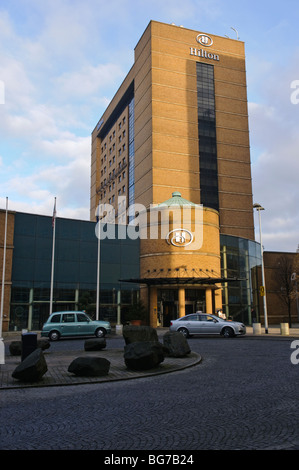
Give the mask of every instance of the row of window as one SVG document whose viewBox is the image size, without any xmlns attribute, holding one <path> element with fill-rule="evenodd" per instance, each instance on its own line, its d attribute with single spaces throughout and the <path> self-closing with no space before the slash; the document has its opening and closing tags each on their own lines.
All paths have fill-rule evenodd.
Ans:
<svg viewBox="0 0 299 470">
<path fill-rule="evenodd" d="M 198 117 L 198 124 L 200 177 L 201 203 L 205 206 L 219 210 L 218 189 L 217 151 L 216 146 L 216 128 L 215 107 L 214 84 L 214 68 L 211 64 L 196 63 L 197 77 L 197 95 Z"/>
<path fill-rule="evenodd" d="M 135 164 L 134 141 L 134 96 L 129 104 L 129 137 L 128 135 L 129 141 L 129 162 L 128 160 L 129 166 L 129 171 L 128 192 L 129 206 L 135 204 Z M 130 220 L 133 216 L 129 216 Z"/>
<path fill-rule="evenodd" d="M 119 131 L 121 130 L 123 125 L 125 125 L 126 121 L 126 117 L 124 116 L 120 122 L 118 123 L 118 127 Z M 111 143 L 113 139 L 114 139 L 116 135 L 116 131 L 114 129 L 113 131 L 109 136 L 109 143 Z M 122 138 L 124 138 L 126 134 L 126 133 L 125 129 L 122 134 L 122 135 L 119 136 L 119 142 L 121 142 Z M 101 149 L 102 153 L 107 149 L 107 143 L 104 143 Z M 114 145 L 113 149 L 115 147 L 115 143 Z"/>
<path fill-rule="evenodd" d="M 121 171 L 121 170 L 126 164 L 126 159 L 124 156 L 122 160 L 118 165 L 118 170 Z M 116 169 L 114 168 L 109 174 L 109 178 L 115 177 L 116 175 Z M 107 168 L 105 165 L 101 171 L 101 177 L 106 174 L 107 170 Z M 113 157 L 113 159 L 110 164 L 110 161 L 109 163 L 109 167 L 112 166 L 113 163 L 115 163 L 115 157 Z"/>
<path fill-rule="evenodd" d="M 119 196 L 124 195 L 126 192 L 126 186 L 124 185 L 123 184 L 122 188 L 119 188 L 118 193 Z M 109 201 L 108 199 L 109 204 L 113 204 L 115 201 L 115 194 L 113 194 L 109 199 Z M 104 192 L 104 196 L 106 194 L 105 190 Z"/>
</svg>

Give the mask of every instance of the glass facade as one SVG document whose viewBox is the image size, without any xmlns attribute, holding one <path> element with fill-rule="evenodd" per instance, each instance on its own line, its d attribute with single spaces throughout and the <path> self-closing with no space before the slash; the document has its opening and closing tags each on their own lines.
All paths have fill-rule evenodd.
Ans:
<svg viewBox="0 0 299 470">
<path fill-rule="evenodd" d="M 52 249 L 52 222 L 50 217 L 19 213 L 15 214 L 14 250 L 12 272 L 11 305 L 9 330 L 19 330 L 26 328 L 33 330 L 39 330 L 49 314 Z M 95 234 L 95 222 L 62 219 L 58 218 L 56 222 L 56 234 L 54 276 L 54 297 L 53 311 L 66 310 L 86 310 L 90 316 L 94 318 L 96 307 L 97 256 L 98 241 Z M 101 240 L 100 299 L 100 319 L 106 319 L 112 322 L 116 322 L 117 316 L 117 310 L 120 306 L 122 316 L 128 305 L 138 300 L 138 292 L 139 286 L 128 284 L 120 283 L 119 279 L 130 277 L 136 278 L 139 274 L 139 241 L 127 239 Z"/>
<path fill-rule="evenodd" d="M 200 180 L 201 202 L 204 206 L 219 210 L 218 185 L 217 153 L 216 140 L 215 94 L 214 89 L 214 68 L 212 65 L 196 62 L 197 82 L 197 97 L 198 119 L 199 156 Z"/>
<path fill-rule="evenodd" d="M 128 192 L 129 206 L 135 203 L 135 160 L 134 137 L 134 122 L 135 118 L 134 107 L 134 96 L 129 104 L 129 130 L 128 134 L 129 146 L 129 153 L 128 157 L 129 171 Z M 129 221 L 130 219 L 130 213 L 129 215 Z"/>
<path fill-rule="evenodd" d="M 253 241 L 247 239 L 226 235 L 220 235 L 221 253 L 221 263 L 222 277 L 227 278 L 235 278 L 240 280 L 233 282 L 228 282 L 223 285 L 222 300 L 224 313 L 226 313 L 227 318 L 231 318 L 236 321 L 241 321 L 248 325 L 252 324 L 253 321 L 259 321 L 259 316 L 258 303 L 259 287 L 257 284 L 257 271 L 261 266 L 260 245 Z"/>
</svg>

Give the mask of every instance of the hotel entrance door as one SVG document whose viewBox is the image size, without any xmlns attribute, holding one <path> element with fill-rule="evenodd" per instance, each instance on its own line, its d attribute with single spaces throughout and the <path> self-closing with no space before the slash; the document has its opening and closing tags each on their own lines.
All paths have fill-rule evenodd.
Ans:
<svg viewBox="0 0 299 470">
<path fill-rule="evenodd" d="M 179 314 L 179 304 L 177 296 L 178 291 L 176 289 L 170 290 L 162 289 L 158 291 L 158 316 L 159 324 L 163 327 L 170 327 L 170 321 L 178 318 Z M 200 311 L 205 312 L 206 307 L 205 296 L 205 289 L 198 290 L 186 289 L 185 308 L 185 315 L 193 313 Z"/>
</svg>

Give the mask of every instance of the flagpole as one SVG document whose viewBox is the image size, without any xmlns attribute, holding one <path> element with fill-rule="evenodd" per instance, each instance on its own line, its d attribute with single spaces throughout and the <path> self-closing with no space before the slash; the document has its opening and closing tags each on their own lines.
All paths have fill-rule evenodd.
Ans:
<svg viewBox="0 0 299 470">
<path fill-rule="evenodd" d="M 54 205 L 52 221 L 53 232 L 52 243 L 52 255 L 51 274 L 51 278 L 50 297 L 50 310 L 49 315 L 51 315 L 53 311 L 53 294 L 54 274 L 54 269 L 55 249 L 55 244 L 56 224 L 56 196 L 54 200 Z"/>
<path fill-rule="evenodd" d="M 5 347 L 2 336 L 3 317 L 4 301 L 5 279 L 6 256 L 7 232 L 7 227 L 8 205 L 8 199 L 6 196 L 6 202 L 5 223 L 4 241 L 3 254 L 3 263 L 2 284 L 1 300 L 0 319 L 0 364 L 5 364 Z"/>
<path fill-rule="evenodd" d="M 97 215 L 96 219 L 97 221 L 97 225 L 96 232 L 98 240 L 97 260 L 97 277 L 96 296 L 96 320 L 99 320 L 99 313 L 100 293 L 100 223 L 98 215 Z"/>
</svg>

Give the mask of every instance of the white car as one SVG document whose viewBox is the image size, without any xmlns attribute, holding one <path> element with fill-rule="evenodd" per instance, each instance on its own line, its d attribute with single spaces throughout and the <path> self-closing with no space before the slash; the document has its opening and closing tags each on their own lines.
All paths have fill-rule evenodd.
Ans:
<svg viewBox="0 0 299 470">
<path fill-rule="evenodd" d="M 182 333 L 186 337 L 188 337 L 196 334 L 201 335 L 215 335 L 219 334 L 225 337 L 232 337 L 246 334 L 246 328 L 243 323 L 225 320 L 215 315 L 200 313 L 193 313 L 175 320 L 171 320 L 170 325 L 170 331 L 177 331 Z"/>
</svg>

